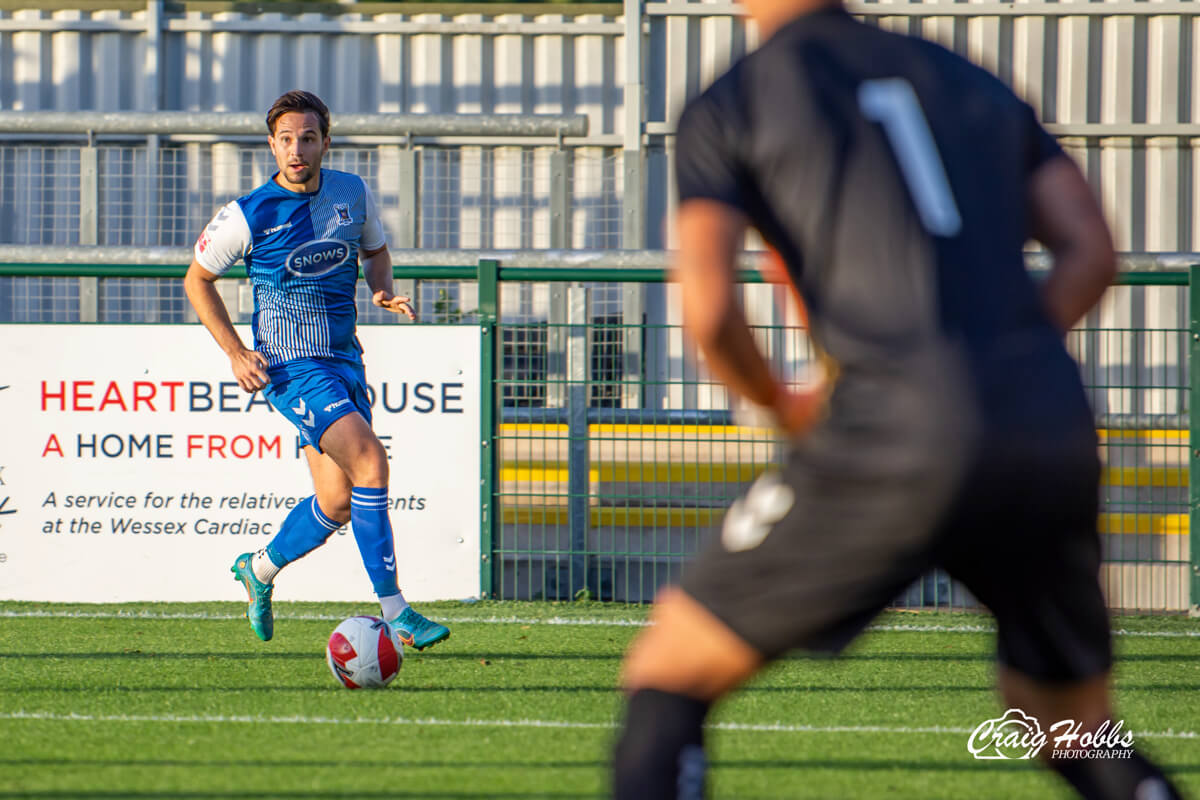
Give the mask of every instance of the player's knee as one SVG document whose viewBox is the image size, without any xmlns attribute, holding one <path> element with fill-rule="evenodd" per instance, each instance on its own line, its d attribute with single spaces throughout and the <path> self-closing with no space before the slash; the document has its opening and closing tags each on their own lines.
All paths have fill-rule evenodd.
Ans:
<svg viewBox="0 0 1200 800">
<path fill-rule="evenodd" d="M 386 451 L 378 439 L 372 437 L 359 442 L 345 454 L 342 467 L 354 487 L 387 488 L 390 474 Z"/>
<path fill-rule="evenodd" d="M 354 485 L 364 487 L 387 488 L 390 475 L 386 454 L 381 445 L 375 448 L 368 448 L 359 458 L 354 479 Z"/>
<path fill-rule="evenodd" d="M 630 648 L 622 670 L 622 686 L 628 691 L 655 689 L 683 694 L 711 701 L 721 696 L 754 674 L 763 662 L 762 655 L 734 633 L 695 600 L 679 589 L 668 589 L 659 594 L 652 617 L 655 624 L 641 633 Z"/>
<path fill-rule="evenodd" d="M 1009 667 L 1003 667 L 999 670 L 998 685 L 1009 706 L 1019 708 L 1047 724 L 1062 719 L 1074 719 L 1087 726 L 1097 724 L 1111 717 L 1109 678 L 1107 673 L 1072 682 L 1039 680 Z"/>
<path fill-rule="evenodd" d="M 317 494 L 317 503 L 322 513 L 331 520 L 340 524 L 345 524 L 351 519 L 351 493 L 349 488 L 320 493 Z"/>
</svg>

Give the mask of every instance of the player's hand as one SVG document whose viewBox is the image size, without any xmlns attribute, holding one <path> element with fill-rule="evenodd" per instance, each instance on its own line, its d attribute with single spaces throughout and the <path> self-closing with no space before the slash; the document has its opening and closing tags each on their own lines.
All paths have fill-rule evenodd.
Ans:
<svg viewBox="0 0 1200 800">
<path fill-rule="evenodd" d="M 827 410 L 827 401 L 832 388 L 832 382 L 823 363 L 819 363 L 813 382 L 802 389 L 782 389 L 777 396 L 773 410 L 777 424 L 789 438 L 796 439 L 804 435 L 823 419 Z"/>
<path fill-rule="evenodd" d="M 800 391 L 788 390 L 781 393 L 774 408 L 775 416 L 778 425 L 789 438 L 794 439 L 801 437 L 815 426 L 824 415 L 826 396 L 823 388 Z"/>
<path fill-rule="evenodd" d="M 242 349 L 230 355 L 232 370 L 237 381 L 242 390 L 248 393 L 252 393 L 265 387 L 271 381 L 266 371 L 267 359 L 263 354 L 255 350 Z"/>
<path fill-rule="evenodd" d="M 394 313 L 403 314 L 408 317 L 410 321 L 415 321 L 416 317 L 415 313 L 411 305 L 411 298 L 405 296 L 395 295 L 385 290 L 379 290 L 374 293 L 372 300 L 374 305 L 388 310 Z"/>
</svg>

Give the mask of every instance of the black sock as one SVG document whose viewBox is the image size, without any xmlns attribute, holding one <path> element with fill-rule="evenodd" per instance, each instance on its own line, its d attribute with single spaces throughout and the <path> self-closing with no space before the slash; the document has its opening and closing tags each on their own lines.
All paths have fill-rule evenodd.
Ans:
<svg viewBox="0 0 1200 800">
<path fill-rule="evenodd" d="M 616 800 L 701 800 L 704 795 L 705 760 L 702 727 L 709 708 L 708 703 L 685 696 L 651 689 L 635 691 L 629 700 L 621 737 L 615 750 L 613 795 Z"/>
<path fill-rule="evenodd" d="M 1060 757 L 1050 759 L 1049 765 L 1070 783 L 1085 800 L 1182 800 L 1182 796 L 1157 766 L 1131 748 L 1125 751 L 1118 751 L 1103 758 L 1066 758 Z M 1127 751 L 1128 757 L 1122 757 Z"/>
</svg>

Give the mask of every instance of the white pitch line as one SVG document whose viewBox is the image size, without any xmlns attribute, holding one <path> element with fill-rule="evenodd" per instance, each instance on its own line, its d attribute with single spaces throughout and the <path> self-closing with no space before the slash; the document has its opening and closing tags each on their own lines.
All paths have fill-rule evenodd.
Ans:
<svg viewBox="0 0 1200 800">
<path fill-rule="evenodd" d="M 0 712 L 0 720 L 18 721 L 163 723 L 168 724 L 198 724 L 369 725 L 569 729 L 615 729 L 616 721 L 599 722 L 523 719 L 471 719 L 457 720 L 436 718 L 366 717 L 340 718 L 336 717 L 221 715 L 117 715 L 61 714 L 46 712 L 21 711 Z M 709 724 L 708 728 L 722 731 L 764 733 L 866 734 L 873 733 L 905 735 L 913 734 L 964 735 L 972 732 L 973 728 L 946 726 L 922 726 L 842 725 L 828 726 L 779 723 L 750 723 L 720 722 Z M 1157 738 L 1187 740 L 1200 740 L 1200 732 L 1167 730 L 1133 732 L 1135 738 Z"/>
<path fill-rule="evenodd" d="M 113 611 L 20 610 L 0 610 L 0 618 L 93 619 L 170 620 L 219 621 L 244 619 L 241 614 L 229 614 L 201 612 Z M 476 624 L 505 624 L 578 626 L 644 627 L 650 624 L 646 619 L 625 618 L 563 617 L 473 616 L 445 615 L 438 618 L 449 623 Z M 870 632 L 915 633 L 952 633 L 975 634 L 996 633 L 996 627 L 987 625 L 955 625 L 880 624 L 869 626 L 866 630 Z M 1116 629 L 1112 633 L 1117 636 L 1159 638 L 1200 638 L 1200 629 L 1193 631 L 1143 631 Z M 345 615 L 290 613 L 277 614 L 275 620 L 310 621 L 341 621 Z"/>
<path fill-rule="evenodd" d="M 58 611 L 36 610 L 26 611 L 0 610 L 0 618 L 93 619 L 164 620 L 219 621 L 244 619 L 243 615 L 202 612 L 107 611 Z M 452 623 L 475 624 L 504 624 L 644 627 L 649 624 L 645 619 L 549 617 L 545 618 L 527 618 L 512 616 L 477 616 L 439 615 L 438 619 Z M 294 621 L 342 621 L 346 615 L 342 614 L 285 613 L 275 614 L 275 620 Z"/>
</svg>

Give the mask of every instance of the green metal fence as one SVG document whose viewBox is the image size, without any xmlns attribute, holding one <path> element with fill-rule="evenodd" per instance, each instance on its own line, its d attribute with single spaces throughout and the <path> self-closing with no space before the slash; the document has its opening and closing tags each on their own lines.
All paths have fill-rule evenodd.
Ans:
<svg viewBox="0 0 1200 800">
<path fill-rule="evenodd" d="M 488 597 L 644 601 L 686 569 L 687 559 L 720 524 L 725 507 L 762 471 L 781 460 L 782 448 L 772 430 L 700 371 L 678 324 L 630 320 L 620 302 L 636 287 L 659 313 L 674 304 L 662 269 L 520 268 L 484 260 L 470 267 L 397 267 L 396 278 L 414 282 L 424 322 L 478 325 L 481 329 L 482 377 L 480 456 L 481 594 Z M 1200 543 L 1188 535 L 1200 504 L 1200 489 L 1188 480 L 1200 451 L 1190 449 L 1199 379 L 1186 368 L 1200 346 L 1200 265 L 1182 269 L 1121 273 L 1115 292 L 1133 293 L 1120 301 L 1130 309 L 1152 303 L 1178 312 L 1156 315 L 1179 322 L 1148 327 L 1140 314 L 1129 312 L 1127 322 L 1100 324 L 1096 315 L 1068 337 L 1092 396 L 1104 463 L 1100 525 L 1105 553 L 1102 581 L 1114 611 L 1175 614 L 1200 606 Z M 47 319 L 79 321 L 69 313 L 82 276 L 96 282 L 100 296 L 120 299 L 95 321 L 138 321 L 138 312 L 160 321 L 183 321 L 177 268 L 0 265 L 0 319 L 29 319 L 12 312 L 21 301 L 38 306 Z M 812 351 L 795 315 L 754 329 L 776 369 L 792 383 L 803 383 Z M 897 607 L 972 608 L 976 601 L 945 575 L 933 572 L 895 599 Z M 758 272 L 746 271 L 741 278 L 749 285 L 762 283 Z M 13 306 L 4 314 L 6 294 Z"/>
<path fill-rule="evenodd" d="M 763 469 L 779 462 L 783 451 L 772 430 L 732 406 L 724 390 L 697 372 L 679 326 L 655 324 L 628 325 L 596 308 L 592 295 L 620 282 L 662 286 L 663 270 L 508 269 L 491 262 L 479 274 L 480 320 L 485 325 L 485 361 L 493 361 L 485 435 L 485 542 L 490 542 L 482 584 L 484 594 L 504 598 L 649 600 L 661 584 L 677 579 L 702 540 L 719 526 L 725 509 Z M 1200 550 L 1188 536 L 1194 500 L 1189 497 L 1191 397 L 1187 363 L 1200 338 L 1200 300 L 1193 270 L 1123 273 L 1118 282 L 1126 291 L 1165 293 L 1178 300 L 1182 312 L 1179 327 L 1083 326 L 1070 334 L 1068 345 L 1080 358 L 1095 407 L 1104 463 L 1100 527 L 1106 554 L 1101 580 L 1114 611 L 1180 613 L 1200 602 Z M 525 320 L 499 300 L 514 285 L 567 284 L 567 325 Z M 811 351 L 800 324 L 760 326 L 755 331 L 778 371 L 800 383 Z M 933 572 L 896 599 L 898 607 L 970 608 L 976 605 L 969 593 L 942 574 Z M 761 281 L 757 272 L 742 274 L 747 284 Z M 469 279 L 469 271 L 453 271 L 446 278 Z"/>
</svg>

